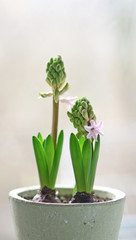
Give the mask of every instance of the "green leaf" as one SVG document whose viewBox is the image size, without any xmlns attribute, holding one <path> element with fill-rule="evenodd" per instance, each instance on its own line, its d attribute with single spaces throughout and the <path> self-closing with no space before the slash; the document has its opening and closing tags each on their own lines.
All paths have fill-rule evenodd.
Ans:
<svg viewBox="0 0 136 240">
<path fill-rule="evenodd" d="M 84 176 L 83 165 L 82 156 L 79 144 L 77 137 L 72 133 L 70 137 L 70 149 L 72 162 L 75 176 L 76 183 L 77 187 L 77 191 L 80 192 L 84 192 L 85 190 L 85 181 Z"/>
<path fill-rule="evenodd" d="M 75 183 L 75 187 L 74 185 L 72 196 L 74 196 L 77 190 L 77 187 Z"/>
<path fill-rule="evenodd" d="M 86 139 L 84 143 L 82 152 L 83 160 L 83 165 L 85 180 L 86 188 L 86 192 L 90 191 L 89 190 L 89 177 L 91 165 L 92 153 L 92 147 L 91 143 L 89 139 Z"/>
<path fill-rule="evenodd" d="M 47 163 L 46 156 L 43 146 L 40 141 L 37 137 L 33 136 L 32 138 L 33 144 L 33 146 L 35 154 L 38 170 L 40 181 L 41 188 L 43 188 L 45 186 L 49 187 L 49 175 Z"/>
<path fill-rule="evenodd" d="M 55 186 L 56 179 L 57 177 L 58 169 L 60 161 L 62 150 L 64 135 L 63 130 L 61 130 L 59 135 L 58 140 L 55 151 L 53 162 L 52 168 L 50 176 L 51 186 L 52 190 Z"/>
<path fill-rule="evenodd" d="M 83 136 L 82 135 L 79 139 L 79 143 L 81 151 L 82 152 L 83 145 L 85 140 L 85 137 Z"/>
<path fill-rule="evenodd" d="M 95 148 L 93 154 L 93 156 L 91 164 L 90 176 L 89 183 L 89 187 L 90 185 L 89 189 L 89 193 L 92 193 L 93 189 L 93 188 L 95 177 L 97 165 L 99 155 L 100 143 L 100 135 L 98 135 L 98 142 L 95 142 Z"/>
<path fill-rule="evenodd" d="M 40 131 L 37 136 L 41 143 L 43 143 L 42 133 L 41 135 Z"/>
<path fill-rule="evenodd" d="M 46 139 L 44 139 L 43 144 L 43 148 L 46 143 Z"/>
<path fill-rule="evenodd" d="M 52 135 L 48 135 L 46 139 L 43 144 L 44 149 L 46 153 L 47 161 L 47 163 L 49 171 L 49 175 L 50 175 L 52 168 L 54 156 L 54 145 L 53 140 L 51 136 Z"/>
</svg>

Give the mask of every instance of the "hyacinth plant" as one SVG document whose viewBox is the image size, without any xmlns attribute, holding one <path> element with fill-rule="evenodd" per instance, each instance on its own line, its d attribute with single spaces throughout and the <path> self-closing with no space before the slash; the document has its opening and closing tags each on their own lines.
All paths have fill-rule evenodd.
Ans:
<svg viewBox="0 0 136 240">
<path fill-rule="evenodd" d="M 73 107 L 72 107 L 71 111 L 68 111 L 67 114 L 70 120 L 73 124 L 76 129 L 77 129 L 77 133 L 76 135 L 72 133 L 70 137 L 70 148 L 71 156 L 76 184 L 76 189 L 78 193 L 86 193 L 89 197 L 93 193 L 93 189 L 96 171 L 97 164 L 99 155 L 100 143 L 100 135 L 103 135 L 103 132 L 101 130 L 103 123 L 101 120 L 98 125 L 97 123 L 96 125 L 96 117 L 94 113 L 93 109 L 89 101 L 84 97 L 78 100 L 77 100 Z M 92 201 L 90 200 L 85 200 L 86 196 L 82 195 L 83 201 Z M 82 200 L 78 198 L 78 202 L 79 201 Z M 72 201 L 74 202 L 75 201 L 76 203 L 77 200 Z"/>
<path fill-rule="evenodd" d="M 53 101 L 52 128 L 51 133 L 44 140 L 40 131 L 37 136 L 32 136 L 34 150 L 37 164 L 40 182 L 41 189 L 40 194 L 40 199 L 35 196 L 33 201 L 50 202 L 55 202 L 54 198 L 55 196 L 55 186 L 58 170 L 62 150 L 64 134 L 63 135 L 63 130 L 61 130 L 57 139 L 58 120 L 59 110 L 59 102 L 63 102 L 68 104 L 71 109 L 67 114 L 77 131 L 76 135 L 72 133 L 70 137 L 70 149 L 73 167 L 75 176 L 76 184 L 77 195 L 73 202 L 90 202 L 90 197 L 93 191 L 93 188 L 97 164 L 99 154 L 100 142 L 100 135 L 104 135 L 101 130 L 103 122 L 101 120 L 99 124 L 96 124 L 96 117 L 93 111 L 93 109 L 89 101 L 85 97 L 80 99 L 76 101 L 77 97 L 72 98 L 70 97 L 66 98 L 61 96 L 69 89 L 69 85 L 67 82 L 64 86 L 66 75 L 64 65 L 62 59 L 59 55 L 57 58 L 51 58 L 47 64 L 46 73 L 47 73 L 46 82 L 51 86 L 51 91 L 44 93 L 39 93 L 40 97 L 45 98 L 52 97 Z M 81 193 L 81 196 L 78 196 L 78 193 Z M 87 194 L 85 197 L 83 193 Z"/>
<path fill-rule="evenodd" d="M 69 84 L 67 83 L 64 85 L 66 77 L 65 68 L 64 69 L 64 64 L 61 57 L 59 55 L 56 59 L 51 58 L 50 60 L 47 64 L 46 73 L 47 73 L 46 82 L 50 85 L 51 89 L 51 91 L 46 93 L 39 93 L 40 97 L 44 98 L 51 97 L 52 97 L 53 101 L 52 127 L 51 134 L 48 135 L 46 139 L 43 139 L 41 132 L 40 134 L 39 132 L 37 136 L 32 136 L 34 150 L 38 169 L 39 176 L 41 189 L 45 187 L 48 189 L 54 190 L 57 176 L 60 159 L 62 150 L 63 140 L 63 130 L 59 132 L 58 141 L 57 138 L 58 121 L 59 107 L 59 99 L 61 95 L 69 89 Z M 62 100 L 63 102 L 63 97 Z"/>
</svg>

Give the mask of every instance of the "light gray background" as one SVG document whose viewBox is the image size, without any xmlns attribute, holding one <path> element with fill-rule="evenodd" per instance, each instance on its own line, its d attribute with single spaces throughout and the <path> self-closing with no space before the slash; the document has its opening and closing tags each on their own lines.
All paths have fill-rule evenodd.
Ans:
<svg viewBox="0 0 136 240">
<path fill-rule="evenodd" d="M 31 139 L 32 135 L 36 135 L 38 131 L 41 131 L 45 137 L 50 132 L 51 126 L 51 99 L 38 99 L 38 92 L 51 90 L 45 81 L 46 74 L 45 73 L 46 64 L 51 56 L 61 55 L 64 61 L 67 74 L 67 80 L 72 86 L 65 96 L 76 96 L 80 97 L 85 96 L 90 99 L 98 120 L 104 120 L 104 136 L 101 140 L 101 150 L 97 172 L 96 184 L 114 187 L 125 191 L 127 195 L 127 199 L 124 212 L 125 216 L 136 214 L 136 189 L 135 185 L 136 179 L 136 70 L 136 1 L 134 0 L 62 0 L 54 1 L 44 0 L 21 0 L 17 1 L 13 0 L 1 0 L 0 5 L 0 79 L 1 83 L 0 92 L 0 185 L 1 192 L 0 203 L 1 218 L 0 223 L 1 228 L 0 239 L 5 240 L 15 239 L 9 211 L 8 200 L 8 194 L 9 190 L 19 187 L 39 184 L 38 177 Z M 65 105 L 61 104 L 60 108 L 59 125 L 59 129 L 64 129 L 65 133 L 65 139 L 59 174 L 57 182 L 63 185 L 74 186 L 74 180 L 69 151 L 69 134 L 74 130 L 66 115 L 67 110 Z"/>
</svg>

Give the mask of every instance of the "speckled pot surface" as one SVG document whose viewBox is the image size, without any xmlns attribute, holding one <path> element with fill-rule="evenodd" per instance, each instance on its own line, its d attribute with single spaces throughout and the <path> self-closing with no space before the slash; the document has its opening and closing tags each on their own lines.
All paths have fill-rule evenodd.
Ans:
<svg viewBox="0 0 136 240">
<path fill-rule="evenodd" d="M 30 187 L 12 190 L 9 194 L 10 204 L 16 232 L 17 238 L 19 240 L 118 240 L 118 235 L 119 231 L 124 208 L 125 196 L 123 192 L 110 188 L 102 187 L 95 187 L 95 193 L 100 197 L 107 197 L 113 200 L 108 201 L 100 203 L 69 204 L 39 203 L 35 203 L 28 200 L 24 199 L 24 197 L 28 198 L 32 198 L 35 194 L 38 188 L 34 186 L 35 187 Z M 58 188 L 59 194 L 62 195 L 67 195 L 72 193 L 72 189 L 68 188 Z"/>
</svg>

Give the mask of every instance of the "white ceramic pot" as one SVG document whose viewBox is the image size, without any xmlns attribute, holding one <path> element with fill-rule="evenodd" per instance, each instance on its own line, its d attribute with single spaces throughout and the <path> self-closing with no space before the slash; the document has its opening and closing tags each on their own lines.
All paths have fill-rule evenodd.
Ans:
<svg viewBox="0 0 136 240">
<path fill-rule="evenodd" d="M 125 194 L 121 191 L 110 188 L 104 187 L 95 187 L 95 193 L 100 197 L 106 197 L 112 199 L 112 200 L 106 202 L 96 203 L 72 204 L 36 203 L 30 201 L 24 198 L 32 198 L 36 193 L 38 187 L 28 187 L 14 190 L 9 193 L 10 202 L 12 214 L 15 226 L 17 237 L 18 240 L 118 240 L 118 236 L 124 207 L 125 198 Z M 58 190 L 60 195 L 68 195 L 72 193 L 72 189 L 68 188 L 59 188 Z"/>
</svg>

